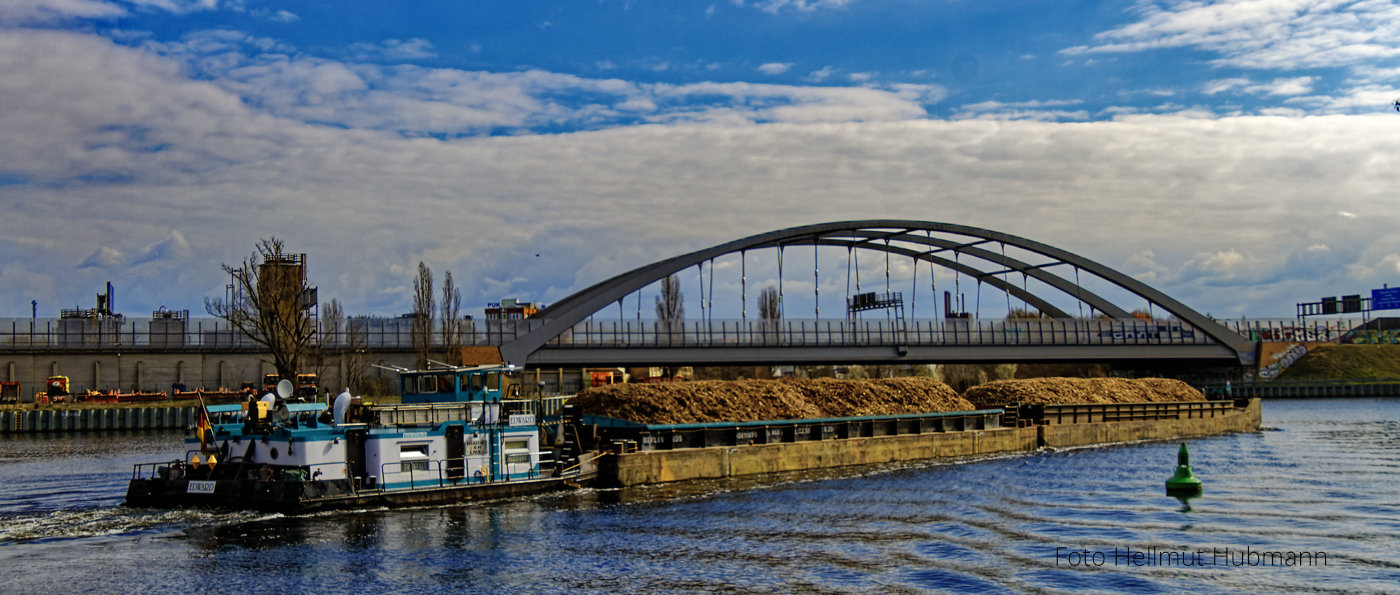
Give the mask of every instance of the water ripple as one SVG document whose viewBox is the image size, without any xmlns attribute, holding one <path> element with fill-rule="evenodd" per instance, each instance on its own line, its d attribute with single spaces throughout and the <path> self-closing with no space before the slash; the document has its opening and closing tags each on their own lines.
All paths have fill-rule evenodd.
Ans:
<svg viewBox="0 0 1400 595">
<path fill-rule="evenodd" d="M 1177 443 L 1141 443 L 933 463 L 914 463 L 614 490 L 589 490 L 509 501 L 411 509 L 326 512 L 303 517 L 198 511 L 127 510 L 119 507 L 132 463 L 171 457 L 169 436 L 15 439 L 0 442 L 0 564 L 26 571 L 12 574 L 5 591 L 49 593 L 56 578 L 73 590 L 103 591 L 118 583 L 132 590 L 170 591 L 172 585 L 213 584 L 230 591 L 553 592 L 877 593 L 957 592 L 1327 593 L 1388 592 L 1400 581 L 1400 492 L 1400 400 L 1266 402 L 1266 431 L 1189 440 L 1193 466 L 1206 483 L 1203 497 L 1184 502 L 1161 493 L 1176 459 Z M 1247 565 L 1243 552 L 1323 552 L 1326 566 Z M 1167 564 L 1136 564 L 1124 552 L 1152 552 Z M 1182 565 L 1193 552 L 1212 565 Z M 150 560 L 183 560 L 152 570 Z"/>
</svg>

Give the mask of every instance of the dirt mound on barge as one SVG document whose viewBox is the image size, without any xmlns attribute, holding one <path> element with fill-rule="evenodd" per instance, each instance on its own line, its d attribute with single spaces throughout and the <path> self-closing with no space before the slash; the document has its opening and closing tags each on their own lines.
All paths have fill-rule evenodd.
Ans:
<svg viewBox="0 0 1400 595">
<path fill-rule="evenodd" d="M 862 380 L 802 379 L 679 382 L 654 384 L 618 384 L 589 388 L 579 394 L 576 401 L 582 413 L 609 417 L 650 424 L 670 424 L 822 418 L 974 410 L 973 406 L 945 384 L 925 377 Z"/>
<path fill-rule="evenodd" d="M 1144 402 L 1195 401 L 1206 400 L 1200 391 L 1179 380 L 1156 378 L 1133 379 L 1111 378 L 1032 378 L 1028 379 L 1000 380 L 969 388 L 962 396 L 979 408 L 991 408 L 1013 403 L 1051 405 Z"/>
</svg>

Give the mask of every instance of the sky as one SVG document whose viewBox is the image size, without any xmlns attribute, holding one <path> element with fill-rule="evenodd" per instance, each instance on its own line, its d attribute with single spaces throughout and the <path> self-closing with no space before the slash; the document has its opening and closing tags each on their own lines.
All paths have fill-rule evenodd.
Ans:
<svg viewBox="0 0 1400 595">
<path fill-rule="evenodd" d="M 1008 1 L 925 0 L 498 1 L 0 0 L 0 317 L 56 317 L 60 308 L 89 307 L 108 280 L 116 286 L 116 309 L 138 319 L 161 306 L 202 316 L 204 298 L 222 296 L 228 279 L 219 266 L 247 259 L 259 239 L 275 237 L 307 256 L 310 281 L 352 315 L 395 315 L 410 311 L 417 262 L 455 276 L 466 314 L 507 296 L 547 303 L 632 267 L 758 233 L 805 224 L 858 219 L 916 219 L 982 227 L 1057 246 L 1120 270 L 1203 312 L 1222 318 L 1293 317 L 1296 304 L 1400 282 L 1400 111 L 1400 2 L 1370 0 Z"/>
</svg>

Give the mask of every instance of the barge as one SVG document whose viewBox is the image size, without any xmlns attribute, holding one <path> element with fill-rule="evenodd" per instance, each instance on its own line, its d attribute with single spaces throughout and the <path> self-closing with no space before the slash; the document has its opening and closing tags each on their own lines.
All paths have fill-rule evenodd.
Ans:
<svg viewBox="0 0 1400 595">
<path fill-rule="evenodd" d="M 520 399 L 518 369 L 508 366 L 436 367 L 424 370 L 398 369 L 403 397 L 400 405 L 363 405 L 346 390 L 329 403 L 291 403 L 292 383 L 282 380 L 275 392 L 244 403 L 201 406 L 200 420 L 181 460 L 135 464 L 124 504 L 130 507 L 224 507 L 298 513 L 329 509 L 438 504 L 506 497 L 586 486 L 595 478 L 594 456 L 565 439 L 567 397 Z"/>
</svg>

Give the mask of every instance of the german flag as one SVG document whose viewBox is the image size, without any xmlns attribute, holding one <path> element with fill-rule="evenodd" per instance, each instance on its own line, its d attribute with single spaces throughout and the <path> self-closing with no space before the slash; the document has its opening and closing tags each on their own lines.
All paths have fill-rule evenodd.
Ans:
<svg viewBox="0 0 1400 595">
<path fill-rule="evenodd" d="M 200 407 L 196 429 L 199 440 L 202 453 L 207 453 L 214 442 L 213 430 L 206 407 L 201 396 L 200 399 Z"/>
</svg>

